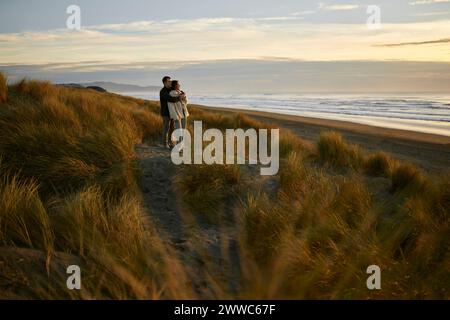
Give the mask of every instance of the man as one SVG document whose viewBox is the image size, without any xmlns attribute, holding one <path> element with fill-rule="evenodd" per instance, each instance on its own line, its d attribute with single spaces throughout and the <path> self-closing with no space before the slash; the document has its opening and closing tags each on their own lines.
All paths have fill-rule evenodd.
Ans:
<svg viewBox="0 0 450 320">
<path fill-rule="evenodd" d="M 168 106 L 168 102 L 176 102 L 180 101 L 181 97 L 173 97 L 170 95 L 171 87 L 171 81 L 172 83 L 171 77 L 165 76 L 162 80 L 164 86 L 160 92 L 160 113 L 163 119 L 163 124 L 162 143 L 164 147 L 171 149 L 173 146 L 172 138 L 171 137 L 174 130 L 174 121 L 170 119 L 170 116 Z"/>
</svg>

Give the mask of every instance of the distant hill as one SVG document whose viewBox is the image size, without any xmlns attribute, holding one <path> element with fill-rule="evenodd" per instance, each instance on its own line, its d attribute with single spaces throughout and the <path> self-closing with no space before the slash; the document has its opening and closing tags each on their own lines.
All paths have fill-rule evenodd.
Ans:
<svg viewBox="0 0 450 320">
<path fill-rule="evenodd" d="M 99 82 L 77 83 L 64 83 L 59 85 L 68 87 L 81 88 L 87 88 L 92 89 L 103 92 L 105 91 L 118 93 L 131 92 L 156 92 L 160 90 L 160 87 L 156 86 L 141 86 L 129 84 L 123 84 L 111 82 L 105 82 L 97 81 Z"/>
<path fill-rule="evenodd" d="M 88 86 L 85 88 L 90 89 L 100 92 L 107 92 L 107 90 L 99 86 Z"/>
<path fill-rule="evenodd" d="M 152 92 L 159 91 L 161 88 L 158 86 L 141 86 L 129 84 L 123 84 L 111 82 L 102 82 L 101 81 L 97 82 L 81 83 L 80 85 L 84 87 L 100 87 L 110 92 Z"/>
</svg>

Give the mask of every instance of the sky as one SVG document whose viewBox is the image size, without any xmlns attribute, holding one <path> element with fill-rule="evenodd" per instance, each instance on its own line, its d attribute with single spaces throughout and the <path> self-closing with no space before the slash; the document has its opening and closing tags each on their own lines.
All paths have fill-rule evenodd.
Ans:
<svg viewBox="0 0 450 320">
<path fill-rule="evenodd" d="M 131 0 L 125 1 L 77 0 L 0 0 L 0 70 L 5 71 L 11 81 L 26 77 L 62 82 L 110 81 L 143 85 L 159 85 L 161 76 L 168 74 L 181 80 L 184 88 L 197 92 L 263 93 L 276 92 L 450 92 L 450 0 L 362 0 L 358 1 L 238 0 L 216 1 L 212 0 L 166 1 Z M 67 21 L 72 15 L 66 10 L 71 4 L 80 7 L 80 30 L 72 30 L 67 27 Z"/>
</svg>

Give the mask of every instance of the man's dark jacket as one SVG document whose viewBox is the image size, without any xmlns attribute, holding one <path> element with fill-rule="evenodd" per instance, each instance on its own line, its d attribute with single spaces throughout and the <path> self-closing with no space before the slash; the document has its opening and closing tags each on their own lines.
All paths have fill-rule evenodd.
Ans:
<svg viewBox="0 0 450 320">
<path fill-rule="evenodd" d="M 160 92 L 160 112 L 161 116 L 165 117 L 169 117 L 170 116 L 168 108 L 168 102 L 177 102 L 181 99 L 178 97 L 174 97 L 170 96 L 170 93 L 171 89 L 167 89 L 166 87 L 163 87 Z"/>
</svg>

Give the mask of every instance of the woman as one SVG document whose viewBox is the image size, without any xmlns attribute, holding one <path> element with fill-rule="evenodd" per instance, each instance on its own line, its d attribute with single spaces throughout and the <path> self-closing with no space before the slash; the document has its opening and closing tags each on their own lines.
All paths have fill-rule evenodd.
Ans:
<svg viewBox="0 0 450 320">
<path fill-rule="evenodd" d="M 176 102 L 168 102 L 168 106 L 170 118 L 174 120 L 175 129 L 187 129 L 187 118 L 189 114 L 187 107 L 187 98 L 184 92 L 180 89 L 181 87 L 179 81 L 173 79 L 170 94 L 170 96 L 174 97 L 178 97 L 181 99 Z M 177 142 L 179 142 L 183 139 L 181 139 Z"/>
</svg>

